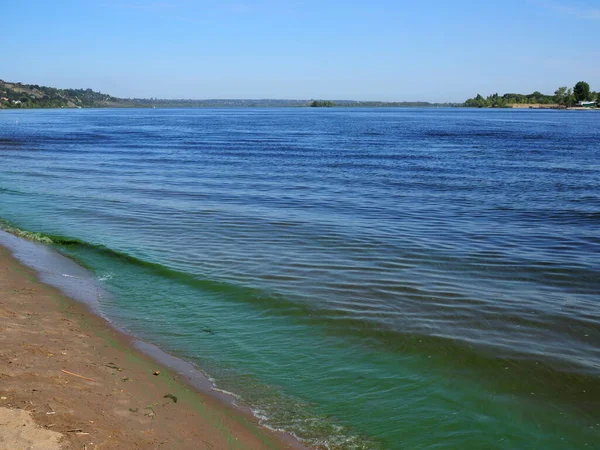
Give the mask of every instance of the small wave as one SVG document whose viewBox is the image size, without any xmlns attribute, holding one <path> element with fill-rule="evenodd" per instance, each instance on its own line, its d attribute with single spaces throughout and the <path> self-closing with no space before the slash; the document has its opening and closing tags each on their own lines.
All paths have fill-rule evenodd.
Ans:
<svg viewBox="0 0 600 450">
<path fill-rule="evenodd" d="M 0 229 L 1 229 L 18 237 L 23 238 L 28 240 L 42 243 L 47 244 L 52 244 L 54 243 L 51 238 L 44 234 L 22 230 L 11 225 L 4 221 L 0 221 Z"/>
<path fill-rule="evenodd" d="M 97 279 L 100 281 L 106 281 L 110 280 L 114 278 L 114 274 L 112 273 L 107 273 L 105 274 L 99 275 Z"/>
<path fill-rule="evenodd" d="M 293 433 L 283 428 L 275 427 L 271 426 L 268 421 L 269 419 L 267 412 L 261 409 L 251 408 L 252 414 L 259 420 L 259 424 L 264 427 L 272 431 L 278 432 L 282 432 L 286 433 L 287 432 L 292 435 L 298 440 L 302 441 L 303 439 L 300 438 Z"/>
<path fill-rule="evenodd" d="M 228 396 L 230 396 L 236 399 L 240 400 L 241 398 L 240 396 L 234 393 L 233 392 L 218 388 L 219 387 L 214 386 L 214 382 L 213 380 L 209 378 L 213 384 L 212 388 L 210 388 L 214 391 L 222 393 Z"/>
</svg>

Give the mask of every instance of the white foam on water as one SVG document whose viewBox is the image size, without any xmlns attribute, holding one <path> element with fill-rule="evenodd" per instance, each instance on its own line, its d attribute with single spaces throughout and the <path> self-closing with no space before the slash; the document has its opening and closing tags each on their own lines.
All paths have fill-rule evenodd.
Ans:
<svg viewBox="0 0 600 450">
<path fill-rule="evenodd" d="M 222 389 L 219 388 L 215 386 L 213 386 L 212 389 L 214 391 L 222 393 L 226 395 L 231 396 L 237 399 L 241 399 L 242 398 L 238 395 L 232 392 Z M 211 381 L 212 383 L 212 380 Z"/>
</svg>

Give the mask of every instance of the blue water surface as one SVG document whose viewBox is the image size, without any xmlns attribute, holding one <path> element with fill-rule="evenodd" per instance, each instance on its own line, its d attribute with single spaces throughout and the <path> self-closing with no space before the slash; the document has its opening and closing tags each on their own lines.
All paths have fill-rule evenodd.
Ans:
<svg viewBox="0 0 600 450">
<path fill-rule="evenodd" d="M 214 378 L 218 387 L 236 393 L 268 426 L 289 430 L 315 447 L 335 449 L 554 449 L 599 448 L 600 419 L 600 112 L 540 110 L 291 108 L 287 109 L 140 109 L 0 111 L 0 217 L 13 226 L 50 237 L 55 247 L 89 267 L 106 289 L 99 300 L 103 313 L 130 332 L 198 365 Z"/>
</svg>

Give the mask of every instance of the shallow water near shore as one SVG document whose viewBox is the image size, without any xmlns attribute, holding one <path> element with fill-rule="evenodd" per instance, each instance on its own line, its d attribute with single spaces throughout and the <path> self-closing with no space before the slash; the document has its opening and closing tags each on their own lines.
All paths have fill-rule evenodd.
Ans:
<svg viewBox="0 0 600 450">
<path fill-rule="evenodd" d="M 239 395 L 269 427 L 285 429 L 315 445 L 332 448 L 549 449 L 595 448 L 600 438 L 600 116 L 572 111 L 480 111 L 464 109 L 248 109 L 240 110 L 101 110 L 0 112 L 0 216 L 11 226 L 38 234 L 27 236 L 55 247 L 88 267 L 106 294 L 95 297 L 101 313 L 139 338 L 196 364 L 212 377 L 219 388 Z"/>
</svg>

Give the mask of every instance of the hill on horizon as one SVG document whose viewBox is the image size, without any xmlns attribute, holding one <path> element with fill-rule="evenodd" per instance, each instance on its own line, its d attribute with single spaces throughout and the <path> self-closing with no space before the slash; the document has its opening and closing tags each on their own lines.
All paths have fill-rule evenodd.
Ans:
<svg viewBox="0 0 600 450">
<path fill-rule="evenodd" d="M 462 106 L 462 104 L 448 104 L 424 102 L 395 102 L 340 100 L 316 101 L 312 99 L 291 100 L 273 99 L 207 99 L 199 100 L 193 99 L 119 98 L 89 89 L 60 89 L 51 87 L 0 80 L 0 109 L 59 108 L 104 108 L 111 107 L 115 108 L 190 107 L 297 107 L 320 106 L 361 107 L 424 107 L 447 106 Z"/>
</svg>

